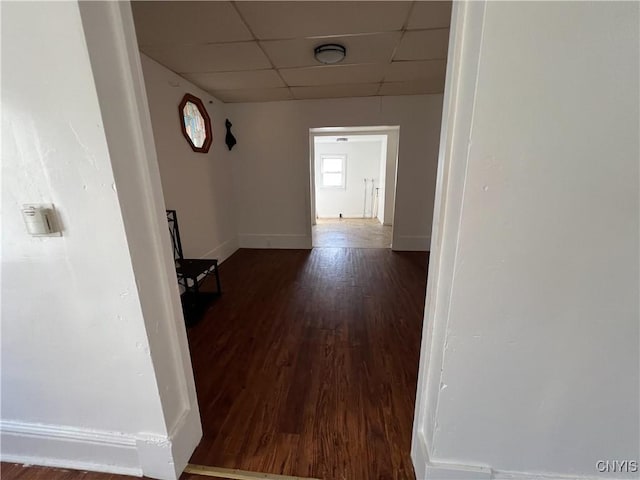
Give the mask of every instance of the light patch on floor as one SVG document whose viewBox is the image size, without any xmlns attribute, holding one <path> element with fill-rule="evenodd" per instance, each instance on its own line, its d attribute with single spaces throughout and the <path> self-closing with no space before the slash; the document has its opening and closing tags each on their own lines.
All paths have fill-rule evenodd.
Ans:
<svg viewBox="0 0 640 480">
<path fill-rule="evenodd" d="M 392 227 L 383 225 L 376 219 L 317 219 L 317 224 L 312 227 L 313 247 L 338 247 L 361 248 L 390 248 L 392 239 Z"/>
<path fill-rule="evenodd" d="M 234 469 L 230 469 L 215 467 L 209 467 L 200 465 L 188 464 L 184 471 L 185 473 L 231 480 L 255 480 L 259 479 L 266 480 L 318 480 L 320 479 L 305 478 L 301 477 L 252 472 Z"/>
</svg>

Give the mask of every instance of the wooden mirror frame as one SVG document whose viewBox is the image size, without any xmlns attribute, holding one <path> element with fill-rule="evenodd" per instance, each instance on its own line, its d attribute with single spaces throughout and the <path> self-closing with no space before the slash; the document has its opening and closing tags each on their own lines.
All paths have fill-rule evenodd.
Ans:
<svg viewBox="0 0 640 480">
<path fill-rule="evenodd" d="M 178 106 L 181 130 L 188 143 L 191 147 L 193 151 L 201 153 L 207 153 L 209 150 L 212 143 L 213 137 L 211 122 L 211 120 L 205 107 L 201 99 L 188 93 L 187 92 Z M 205 125 L 205 139 L 201 147 L 196 147 L 186 131 L 184 119 L 184 108 L 188 102 L 195 104 L 203 118 Z"/>
</svg>

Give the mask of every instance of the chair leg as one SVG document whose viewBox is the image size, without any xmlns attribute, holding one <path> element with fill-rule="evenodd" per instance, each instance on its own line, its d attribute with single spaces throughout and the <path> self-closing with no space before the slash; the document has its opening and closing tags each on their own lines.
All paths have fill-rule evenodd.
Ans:
<svg viewBox="0 0 640 480">
<path fill-rule="evenodd" d="M 214 270 L 216 281 L 218 295 L 222 293 L 221 286 L 220 278 L 219 276 L 218 265 L 216 264 L 214 268 Z"/>
</svg>

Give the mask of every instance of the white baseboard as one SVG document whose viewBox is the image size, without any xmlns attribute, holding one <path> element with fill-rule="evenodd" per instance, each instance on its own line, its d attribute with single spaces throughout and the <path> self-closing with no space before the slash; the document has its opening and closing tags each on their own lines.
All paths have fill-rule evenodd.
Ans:
<svg viewBox="0 0 640 480">
<path fill-rule="evenodd" d="M 630 473 L 622 473 L 612 474 L 618 476 L 600 476 L 573 474 L 554 473 L 544 472 L 524 472 L 501 470 L 494 470 L 493 473 L 492 479 L 497 480 L 591 480 L 616 479 L 620 480 L 624 479 L 629 480 L 636 480 L 640 479 L 640 475 L 638 472 Z"/>
<path fill-rule="evenodd" d="M 224 242 L 213 249 L 200 256 L 201 259 L 210 259 L 214 258 L 218 259 L 220 265 L 223 262 L 238 250 L 238 241 L 235 237 Z"/>
<path fill-rule="evenodd" d="M 310 235 L 298 234 L 240 234 L 238 237 L 238 243 L 240 248 L 273 249 L 312 249 L 312 241 Z"/>
<path fill-rule="evenodd" d="M 63 459 L 36 457 L 25 455 L 15 455 L 2 453 L 0 456 L 0 461 L 8 463 L 18 464 L 26 466 L 38 466 L 55 468 L 82 471 L 105 473 L 117 475 L 124 475 L 142 478 L 143 474 L 140 468 L 130 468 L 93 463 L 86 463 L 78 461 L 74 461 Z"/>
<path fill-rule="evenodd" d="M 180 435 L 188 435 L 199 440 L 201 436 L 190 435 L 193 428 L 200 429 L 199 418 L 195 418 L 197 425 L 193 426 L 193 415 L 187 415 L 185 420 L 176 425 L 175 432 L 169 437 L 159 435 L 141 434 L 137 435 L 72 427 L 8 421 L 0 421 L 0 437 L 1 441 L 0 460 L 6 462 L 101 472 L 154 478 L 162 480 L 176 480 L 186 465 L 191 454 L 198 442 L 194 440 L 191 451 L 177 452 L 173 450 L 182 443 L 172 441 Z"/>
<path fill-rule="evenodd" d="M 422 433 L 417 433 L 412 443 L 411 456 L 417 480 L 602 480 L 603 476 L 588 476 L 572 474 L 545 472 L 527 472 L 500 470 L 488 466 L 472 465 L 462 465 L 436 461 L 431 457 L 426 442 Z M 636 479 L 640 477 L 628 477 L 623 478 Z"/>
<path fill-rule="evenodd" d="M 427 451 L 427 447 L 421 433 L 414 433 L 411 446 L 411 459 L 413 464 L 416 480 L 421 480 L 426 478 L 426 469 L 429 462 L 429 457 Z"/>
<path fill-rule="evenodd" d="M 422 434 L 418 433 L 414 438 L 411 455 L 417 480 L 491 480 L 493 477 L 491 468 L 484 466 L 459 465 L 439 462 L 433 462 L 430 457 L 426 442 Z"/>
<path fill-rule="evenodd" d="M 445 464 L 431 464 L 426 466 L 426 473 L 424 478 L 428 480 L 490 480 L 493 478 L 491 469 L 485 469 L 477 467 L 469 467 L 461 465 Z"/>
<path fill-rule="evenodd" d="M 143 474 L 138 455 L 135 436 L 109 432 L 58 426 L 6 421 L 1 421 L 0 426 L 1 449 L 0 455 L 1 461 L 68 468 L 139 476 Z"/>
<path fill-rule="evenodd" d="M 213 249 L 204 254 L 199 257 L 201 259 L 218 259 L 218 263 L 221 264 L 227 259 L 234 253 L 238 250 L 238 243 L 236 238 L 232 238 L 224 242 Z M 181 285 L 179 285 L 180 294 L 184 293 L 184 287 Z M 198 276 L 198 281 L 201 281 L 205 276 L 204 274 Z"/>
<path fill-rule="evenodd" d="M 172 446 L 172 455 L 176 477 L 178 479 L 188 464 L 191 456 L 201 440 L 203 435 L 200 414 L 197 408 L 187 410 L 170 430 L 170 435 Z M 148 469 L 142 468 L 146 475 L 149 476 Z"/>
<path fill-rule="evenodd" d="M 392 250 L 397 251 L 429 251 L 430 247 L 431 237 L 427 235 L 421 236 L 395 235 L 392 242 Z"/>
</svg>

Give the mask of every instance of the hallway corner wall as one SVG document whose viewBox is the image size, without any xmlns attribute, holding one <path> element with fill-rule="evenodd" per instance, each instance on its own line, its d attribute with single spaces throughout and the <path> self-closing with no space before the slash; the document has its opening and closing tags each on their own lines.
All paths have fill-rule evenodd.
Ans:
<svg viewBox="0 0 640 480">
<path fill-rule="evenodd" d="M 166 207 L 177 211 L 182 244 L 185 256 L 193 258 L 217 258 L 222 262 L 238 249 L 232 165 L 237 155 L 237 149 L 229 152 L 224 142 L 226 111 L 226 105 L 184 78 L 176 74 L 152 59 L 140 53 L 162 183 Z M 213 134 L 213 143 L 208 153 L 193 152 L 181 132 L 178 106 L 185 93 L 193 94 L 202 100 L 211 118 Z"/>
<path fill-rule="evenodd" d="M 309 144 L 309 129 L 323 127 L 400 126 L 394 224 L 394 250 L 429 250 L 443 96 L 439 94 L 385 97 L 368 97 L 225 104 L 226 111 L 235 119 L 234 128 L 239 141 L 234 150 L 236 160 L 233 164 L 237 213 L 239 246 L 251 248 L 311 248 L 311 212 Z M 392 204 L 387 196 L 385 204 Z"/>
<path fill-rule="evenodd" d="M 177 286 L 168 280 L 175 275 L 168 236 L 157 219 L 164 219 L 158 171 L 148 122 L 137 49 L 132 49 L 133 24 L 128 2 L 2 2 L 2 293 L 2 405 L 0 458 L 6 461 L 176 480 L 202 434 Z M 27 234 L 20 213 L 23 203 L 54 203 L 63 235 L 58 237 L 32 237 Z"/>
<path fill-rule="evenodd" d="M 640 4 L 631 2 L 485 2 L 455 2 L 445 97 L 445 112 L 434 225 L 434 248 L 430 260 L 412 452 L 417 476 L 429 479 L 557 479 L 638 478 L 640 442 L 640 205 L 638 201 L 640 172 Z"/>
</svg>

